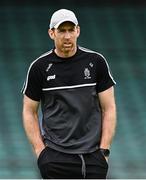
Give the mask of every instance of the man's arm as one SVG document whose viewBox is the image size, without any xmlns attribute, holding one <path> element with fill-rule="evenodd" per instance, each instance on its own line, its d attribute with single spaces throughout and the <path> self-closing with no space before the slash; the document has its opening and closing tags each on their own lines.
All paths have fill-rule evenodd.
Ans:
<svg viewBox="0 0 146 180">
<path fill-rule="evenodd" d="M 102 133 L 100 145 L 100 148 L 107 149 L 109 149 L 112 142 L 113 137 L 114 137 L 116 125 L 116 107 L 114 93 L 114 88 L 112 87 L 98 94 L 101 107 L 102 113 Z"/>
<path fill-rule="evenodd" d="M 45 147 L 45 146 L 42 140 L 39 124 L 38 117 L 38 112 L 39 102 L 35 101 L 31 99 L 25 95 L 24 94 L 23 105 L 23 122 L 25 131 L 28 138 L 33 147 L 34 151 L 38 157 L 40 153 Z"/>
</svg>

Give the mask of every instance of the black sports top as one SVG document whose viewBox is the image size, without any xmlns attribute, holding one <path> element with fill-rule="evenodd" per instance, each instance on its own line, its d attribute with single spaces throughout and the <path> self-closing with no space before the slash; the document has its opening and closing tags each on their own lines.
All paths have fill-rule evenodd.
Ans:
<svg viewBox="0 0 146 180">
<path fill-rule="evenodd" d="M 41 56 L 33 62 L 31 64 L 28 70 L 27 76 L 22 90 L 23 94 L 36 101 L 41 101 L 42 115 L 42 134 L 44 141 L 49 147 L 54 149 L 60 151 L 68 153 L 88 153 L 94 151 L 98 148 L 100 142 L 101 132 L 101 114 L 100 107 L 98 99 L 98 93 L 103 91 L 109 88 L 115 84 L 108 65 L 106 60 L 102 55 L 98 53 L 82 47 L 78 47 L 76 54 L 74 56 L 67 58 L 63 58 L 59 57 L 55 54 L 53 49 L 46 53 Z"/>
</svg>

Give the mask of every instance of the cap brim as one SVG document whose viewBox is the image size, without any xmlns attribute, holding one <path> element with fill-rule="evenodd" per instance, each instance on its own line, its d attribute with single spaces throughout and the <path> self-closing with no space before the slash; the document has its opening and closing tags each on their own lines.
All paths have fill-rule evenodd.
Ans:
<svg viewBox="0 0 146 180">
<path fill-rule="evenodd" d="M 56 28 L 57 29 L 62 23 L 66 22 L 70 22 L 76 25 L 78 25 L 78 22 L 74 22 L 76 21 L 69 19 L 65 19 L 59 22 L 55 25 L 54 24 L 54 28 Z"/>
</svg>

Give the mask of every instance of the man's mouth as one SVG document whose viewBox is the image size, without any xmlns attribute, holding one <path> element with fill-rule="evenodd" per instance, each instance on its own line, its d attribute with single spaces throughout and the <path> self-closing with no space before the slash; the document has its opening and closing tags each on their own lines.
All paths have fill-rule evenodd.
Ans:
<svg viewBox="0 0 146 180">
<path fill-rule="evenodd" d="M 67 47 L 71 47 L 73 45 L 70 43 L 64 43 L 64 46 Z"/>
</svg>

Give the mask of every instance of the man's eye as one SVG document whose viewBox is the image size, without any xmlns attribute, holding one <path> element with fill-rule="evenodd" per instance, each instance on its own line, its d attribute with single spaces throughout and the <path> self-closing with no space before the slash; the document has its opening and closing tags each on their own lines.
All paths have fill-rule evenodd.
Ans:
<svg viewBox="0 0 146 180">
<path fill-rule="evenodd" d="M 61 29 L 59 30 L 57 31 L 59 32 L 65 32 L 65 30 Z"/>
<path fill-rule="evenodd" d="M 62 29 L 61 29 L 57 31 L 62 33 L 64 32 L 67 32 L 66 30 Z M 69 29 L 68 32 L 72 32 L 76 31 L 73 29 Z"/>
<path fill-rule="evenodd" d="M 70 29 L 69 32 L 74 32 L 75 30 L 74 29 Z"/>
</svg>

